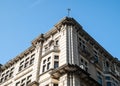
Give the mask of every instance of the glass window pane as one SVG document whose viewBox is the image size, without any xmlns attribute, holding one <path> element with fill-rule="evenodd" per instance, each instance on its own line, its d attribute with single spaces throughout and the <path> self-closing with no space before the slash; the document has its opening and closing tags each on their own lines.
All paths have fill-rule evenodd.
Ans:
<svg viewBox="0 0 120 86">
<path fill-rule="evenodd" d="M 58 68 L 59 64 L 59 62 L 58 61 L 54 61 L 54 68 Z"/>
<path fill-rule="evenodd" d="M 111 82 L 107 82 L 107 86 L 111 86 Z"/>
</svg>

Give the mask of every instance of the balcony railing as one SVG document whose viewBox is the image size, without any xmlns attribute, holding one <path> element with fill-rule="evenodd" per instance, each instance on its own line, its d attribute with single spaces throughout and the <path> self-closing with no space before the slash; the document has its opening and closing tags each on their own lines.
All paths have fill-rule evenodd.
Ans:
<svg viewBox="0 0 120 86">
<path fill-rule="evenodd" d="M 88 72 L 88 67 L 84 66 L 86 65 L 81 64 L 80 67 L 82 69 L 87 72 Z"/>
<path fill-rule="evenodd" d="M 109 73 L 116 74 L 115 70 L 114 70 L 109 67 L 105 67 L 105 73 Z"/>
<path fill-rule="evenodd" d="M 42 52 L 42 56 L 46 55 L 52 52 L 59 52 L 60 51 L 59 46 L 54 46 L 56 45 L 52 46 L 48 48 Z"/>
<path fill-rule="evenodd" d="M 81 55 L 87 58 L 88 60 L 90 56 L 91 55 L 89 51 L 85 48 L 85 49 L 80 48 L 80 50 L 79 50 Z"/>
</svg>

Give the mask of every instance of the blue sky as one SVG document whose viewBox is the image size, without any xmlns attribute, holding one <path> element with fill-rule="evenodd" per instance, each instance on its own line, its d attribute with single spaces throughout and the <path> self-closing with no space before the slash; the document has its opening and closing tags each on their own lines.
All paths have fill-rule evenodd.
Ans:
<svg viewBox="0 0 120 86">
<path fill-rule="evenodd" d="M 35 38 L 41 33 L 44 33 L 51 29 L 56 23 L 64 17 L 67 16 L 67 8 L 71 8 L 71 11 L 70 16 L 77 20 L 83 27 L 85 31 L 86 31 L 109 52 L 115 57 L 117 57 L 120 59 L 120 32 L 120 0 L 0 0 L 0 63 L 5 64 L 5 63 L 19 54 L 29 47 L 31 45 L 31 41 Z"/>
</svg>

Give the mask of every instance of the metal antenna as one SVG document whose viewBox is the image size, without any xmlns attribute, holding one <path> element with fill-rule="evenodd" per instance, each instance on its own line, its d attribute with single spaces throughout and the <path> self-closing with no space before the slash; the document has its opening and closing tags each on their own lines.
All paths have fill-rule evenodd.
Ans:
<svg viewBox="0 0 120 86">
<path fill-rule="evenodd" d="M 68 13 L 68 18 L 70 15 L 70 13 L 71 9 L 69 8 L 67 9 Z"/>
</svg>

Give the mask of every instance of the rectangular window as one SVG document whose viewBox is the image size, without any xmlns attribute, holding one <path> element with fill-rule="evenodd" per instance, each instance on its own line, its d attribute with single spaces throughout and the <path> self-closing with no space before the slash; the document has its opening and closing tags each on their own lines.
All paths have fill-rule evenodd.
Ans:
<svg viewBox="0 0 120 86">
<path fill-rule="evenodd" d="M 4 80 L 4 78 L 1 78 L 0 82 L 3 82 Z"/>
<path fill-rule="evenodd" d="M 102 79 L 99 75 L 98 78 L 99 85 L 100 83 L 102 86 Z"/>
<path fill-rule="evenodd" d="M 9 73 L 9 69 L 6 73 L 7 75 Z"/>
<path fill-rule="evenodd" d="M 107 86 L 112 86 L 111 83 L 112 82 L 107 82 Z"/>
<path fill-rule="evenodd" d="M 14 86 L 28 86 L 31 82 L 32 75 L 30 75 L 20 81 L 16 83 L 16 85 Z"/>
<path fill-rule="evenodd" d="M 29 85 L 31 82 L 31 80 L 28 80 L 26 83 L 26 85 Z"/>
<path fill-rule="evenodd" d="M 10 69 L 12 70 L 11 71 L 15 70 L 14 69 L 14 67 Z"/>
<path fill-rule="evenodd" d="M 112 79 L 108 76 L 106 76 L 105 78 L 106 80 L 110 80 Z"/>
<path fill-rule="evenodd" d="M 25 62 L 23 61 L 19 63 L 21 64 L 19 65 L 21 65 Z"/>
<path fill-rule="evenodd" d="M 59 45 L 59 40 L 56 40 L 55 45 Z"/>
<path fill-rule="evenodd" d="M 47 63 L 46 62 L 46 60 L 43 60 L 43 64 Z"/>
<path fill-rule="evenodd" d="M 96 63 L 100 62 L 99 61 L 98 51 L 96 50 L 93 51 L 94 55 L 94 62 Z"/>
<path fill-rule="evenodd" d="M 50 63 L 51 62 L 47 63 L 47 70 L 50 69 Z"/>
<path fill-rule="evenodd" d="M 26 59 L 25 61 L 29 61 L 29 57 L 27 58 Z"/>
<path fill-rule="evenodd" d="M 20 86 L 20 82 L 18 82 L 17 81 L 16 86 Z"/>
<path fill-rule="evenodd" d="M 54 57 L 54 68 L 58 68 L 59 66 L 59 57 L 60 56 L 56 55 Z"/>
<path fill-rule="evenodd" d="M 29 75 L 27 78 L 27 80 L 30 80 L 32 76 L 33 75 Z"/>
<path fill-rule="evenodd" d="M 35 54 L 31 55 L 31 58 L 34 58 L 35 56 Z"/>
<path fill-rule="evenodd" d="M 83 59 L 81 57 L 81 62 L 83 65 Z"/>
<path fill-rule="evenodd" d="M 49 56 L 48 61 L 50 61 L 51 57 L 50 58 Z"/>
<path fill-rule="evenodd" d="M 58 84 L 53 84 L 53 86 L 58 86 Z"/>
<path fill-rule="evenodd" d="M 98 62 L 99 60 L 98 56 L 96 55 L 94 55 L 95 62 Z"/>
<path fill-rule="evenodd" d="M 4 77 L 5 73 L 4 74 L 3 72 L 2 77 Z"/>
<path fill-rule="evenodd" d="M 6 75 L 5 78 L 6 81 L 8 79 L 8 75 Z"/>
<path fill-rule="evenodd" d="M 45 46 L 45 51 L 46 53 L 49 49 L 49 47 L 47 46 Z"/>
<path fill-rule="evenodd" d="M 27 62 L 29 61 L 25 62 L 24 68 L 28 67 L 29 66 L 29 62 Z"/>
<path fill-rule="evenodd" d="M 21 86 L 25 86 L 25 83 L 24 83 L 22 84 L 21 85 Z"/>
<path fill-rule="evenodd" d="M 60 58 L 58 57 L 60 56 L 56 55 L 55 54 L 54 59 L 58 60 Z"/>
<path fill-rule="evenodd" d="M 32 65 L 34 63 L 34 59 L 33 57 L 30 61 L 30 65 Z"/>
<path fill-rule="evenodd" d="M 59 62 L 58 61 L 54 61 L 54 68 L 58 68 L 59 64 Z"/>
<path fill-rule="evenodd" d="M 80 38 L 79 39 L 79 46 L 84 50 L 86 46 L 85 45 L 85 41 Z"/>
<path fill-rule="evenodd" d="M 81 57 L 80 61 L 79 65 L 80 63 L 80 68 L 81 68 L 86 71 L 88 71 L 88 65 L 87 61 L 86 61 L 82 58 Z"/>
<path fill-rule="evenodd" d="M 13 76 L 13 72 L 10 72 L 9 77 L 12 77 Z"/>
<path fill-rule="evenodd" d="M 20 72 L 23 68 L 23 65 L 20 65 L 19 70 Z"/>
<path fill-rule="evenodd" d="M 85 61 L 84 65 L 85 63 L 85 66 L 87 66 L 87 62 Z"/>
<path fill-rule="evenodd" d="M 20 62 L 20 64 L 19 71 L 23 70 L 24 66 L 22 65 L 24 65 L 24 61 Z"/>
<path fill-rule="evenodd" d="M 42 73 L 43 72 L 45 72 L 46 65 L 43 65 Z"/>
<path fill-rule="evenodd" d="M 99 84 L 103 85 L 102 84 L 102 76 L 100 72 L 98 70 L 97 72 L 97 76 Z"/>
<path fill-rule="evenodd" d="M 21 83 L 24 84 L 26 79 L 25 77 L 24 79 L 22 79 Z"/>
</svg>

